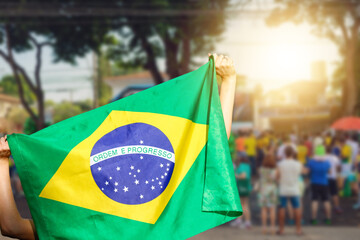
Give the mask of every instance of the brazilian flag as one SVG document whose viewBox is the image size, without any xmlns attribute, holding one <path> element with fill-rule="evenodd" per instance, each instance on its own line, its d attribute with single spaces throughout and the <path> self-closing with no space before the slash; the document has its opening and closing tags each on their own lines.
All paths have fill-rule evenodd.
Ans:
<svg viewBox="0 0 360 240">
<path fill-rule="evenodd" d="M 136 94 L 58 123 L 31 135 L 13 134 L 7 138 L 15 161 L 38 234 L 41 239 L 185 239 L 233 219 L 241 214 L 242 210 L 236 186 L 218 92 L 214 61 L 211 57 L 209 62 L 197 70 Z"/>
</svg>

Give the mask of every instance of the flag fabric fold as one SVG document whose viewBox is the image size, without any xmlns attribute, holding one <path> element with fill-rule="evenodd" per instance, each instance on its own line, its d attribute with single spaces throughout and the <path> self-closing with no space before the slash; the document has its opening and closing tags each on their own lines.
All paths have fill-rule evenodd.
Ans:
<svg viewBox="0 0 360 240">
<path fill-rule="evenodd" d="M 199 69 L 136 94 L 58 123 L 31 135 L 14 134 L 9 136 L 8 140 L 38 234 L 40 239 L 185 239 L 231 220 L 241 215 L 242 211 L 236 186 L 218 92 L 214 60 L 210 56 L 210 61 Z"/>
</svg>

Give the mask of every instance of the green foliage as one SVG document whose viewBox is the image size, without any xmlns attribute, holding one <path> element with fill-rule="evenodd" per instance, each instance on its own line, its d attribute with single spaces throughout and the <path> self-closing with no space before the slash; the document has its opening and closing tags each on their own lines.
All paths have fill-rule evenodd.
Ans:
<svg viewBox="0 0 360 240">
<path fill-rule="evenodd" d="M 99 102 L 100 106 L 105 105 L 111 100 L 112 94 L 112 88 L 106 84 L 102 81 L 100 84 L 100 92 L 99 96 L 100 96 Z"/>
<path fill-rule="evenodd" d="M 22 108 L 18 107 L 14 108 L 12 108 L 7 118 L 10 123 L 15 130 L 15 128 L 19 129 L 22 129 L 28 116 L 27 112 Z"/>
<path fill-rule="evenodd" d="M 2 90 L 2 92 L 11 96 L 17 97 L 21 97 L 19 95 L 18 87 L 15 78 L 11 75 L 5 75 L 0 81 L 0 87 Z M 30 104 L 34 102 L 35 100 L 35 94 L 32 92 L 30 90 L 27 84 L 24 84 L 24 80 L 22 78 L 21 80 L 23 84 L 24 92 L 24 96 L 25 98 Z"/>
<path fill-rule="evenodd" d="M 88 99 L 89 100 L 78 101 L 75 103 L 73 103 L 80 107 L 82 113 L 85 112 L 89 111 L 93 109 L 93 105 L 92 101 Z"/>
<path fill-rule="evenodd" d="M 25 52 L 33 49 L 34 47 L 30 38 L 31 35 L 38 37 L 36 38 L 47 42 L 52 46 L 54 62 L 63 61 L 75 64 L 76 57 L 82 57 L 91 50 L 98 51 L 102 43 L 111 41 L 107 38 L 107 34 L 110 29 L 110 21 L 105 21 L 101 18 L 96 16 L 92 17 L 74 16 L 69 13 L 65 15 L 51 16 L 52 15 L 32 18 L 24 22 L 24 16 L 20 15 L 13 15 L 9 17 L 4 17 L 0 16 L 0 31 L 0 44 L 5 43 L 4 39 L 5 26 L 7 26 L 9 31 L 12 48 L 17 53 Z M 79 0 L 62 1 L 54 0 L 29 0 L 25 1 L 21 0 L 12 0 L 10 5 L 28 9 L 39 7 L 53 7 L 58 11 L 65 11 L 66 8 L 83 6 L 86 2 Z M 108 1 L 106 5 L 110 6 L 118 1 Z"/>
<path fill-rule="evenodd" d="M 35 133 L 37 130 L 36 124 L 32 118 L 27 118 L 24 124 L 24 133 L 29 135 Z"/>
<path fill-rule="evenodd" d="M 53 122 L 56 123 L 69 118 L 77 115 L 83 112 L 80 106 L 72 103 L 70 102 L 63 102 L 59 104 L 57 104 L 55 105 L 53 111 Z"/>
<path fill-rule="evenodd" d="M 38 131 L 35 121 L 31 118 L 30 117 L 26 118 L 23 131 L 24 133 L 29 135 L 34 133 Z M 51 125 L 49 122 L 46 122 L 45 125 L 45 127 L 47 127 Z"/>
<path fill-rule="evenodd" d="M 149 17 L 145 16 L 139 19 L 132 17 L 127 17 L 128 24 L 115 29 L 121 37 L 118 45 L 109 47 L 107 51 L 108 58 L 116 62 L 118 68 L 131 71 L 138 69 L 152 69 L 152 63 L 161 59 L 165 60 L 167 72 L 170 78 L 183 74 L 198 66 L 198 63 L 194 61 L 196 56 L 205 56 L 213 50 L 215 42 L 219 40 L 219 36 L 224 30 L 226 17 L 224 11 L 229 5 L 229 0 L 212 0 L 198 1 L 186 0 L 182 1 L 166 0 L 159 1 L 138 0 L 136 1 L 123 1 L 124 8 L 136 10 L 147 8 L 144 6 L 151 6 L 153 10 L 164 12 L 173 11 L 184 12 L 183 16 L 167 16 Z M 186 14 L 184 13 L 189 11 L 198 12 L 198 14 Z M 213 13 L 208 14 L 203 11 L 208 11 Z"/>
</svg>

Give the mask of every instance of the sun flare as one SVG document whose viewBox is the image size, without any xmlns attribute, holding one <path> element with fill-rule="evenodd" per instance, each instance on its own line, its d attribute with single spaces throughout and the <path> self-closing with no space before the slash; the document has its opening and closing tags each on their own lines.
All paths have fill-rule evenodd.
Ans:
<svg viewBox="0 0 360 240">
<path fill-rule="evenodd" d="M 267 71 L 276 81 L 285 82 L 290 80 L 294 78 L 294 74 L 296 74 L 300 71 L 310 71 L 309 58 L 311 58 L 311 53 L 308 49 L 301 45 L 291 44 L 287 44 L 285 45 L 269 45 L 266 52 L 264 57 L 267 61 Z"/>
</svg>

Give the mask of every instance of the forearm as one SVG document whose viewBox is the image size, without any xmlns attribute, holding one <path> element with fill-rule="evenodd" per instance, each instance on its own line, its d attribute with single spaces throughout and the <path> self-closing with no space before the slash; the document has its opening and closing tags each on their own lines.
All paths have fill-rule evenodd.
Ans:
<svg viewBox="0 0 360 240">
<path fill-rule="evenodd" d="M 7 159 L 2 158 L 0 161 L 0 225 L 2 234 L 7 236 L 14 237 L 21 239 L 35 239 L 34 228 L 32 220 L 24 219 L 21 217 L 18 211 L 13 197 L 10 180 L 9 171 L 9 164 Z"/>
<path fill-rule="evenodd" d="M 233 110 L 235 94 L 236 79 L 236 75 L 235 74 L 233 75 L 223 79 L 223 81 L 221 85 L 220 94 L 220 98 L 222 109 L 225 125 L 228 139 L 230 137 L 232 121 Z"/>
</svg>

